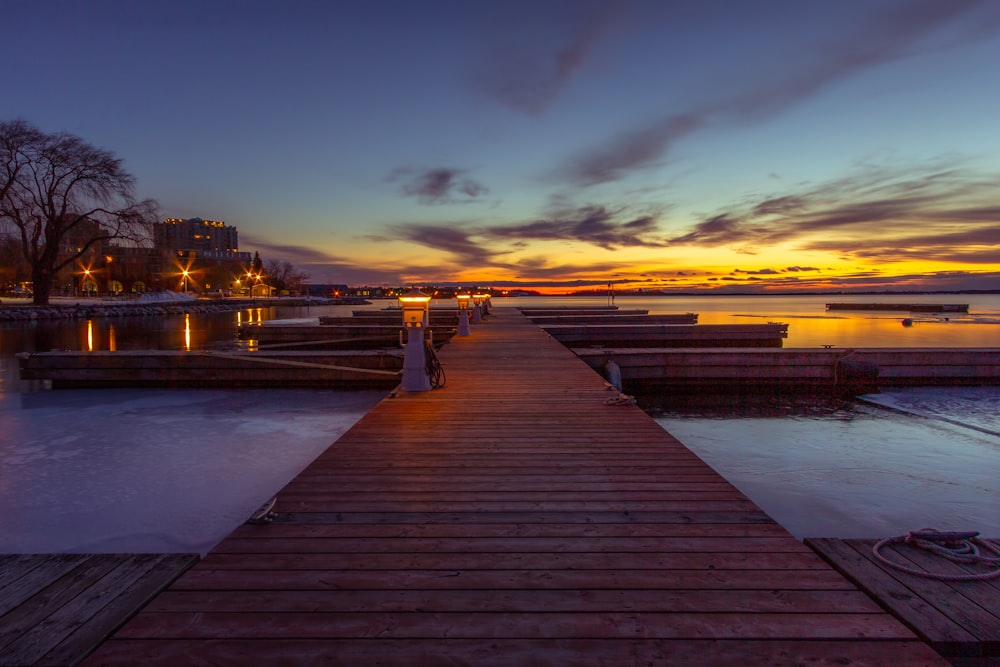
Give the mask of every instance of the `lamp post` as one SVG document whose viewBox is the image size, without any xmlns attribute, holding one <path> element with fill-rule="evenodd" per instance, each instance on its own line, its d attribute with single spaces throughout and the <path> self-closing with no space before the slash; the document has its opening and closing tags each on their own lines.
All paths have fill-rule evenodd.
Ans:
<svg viewBox="0 0 1000 667">
<path fill-rule="evenodd" d="M 399 296 L 403 315 L 403 325 L 407 336 L 405 346 L 403 372 L 400 388 L 405 391 L 426 391 L 432 388 L 426 369 L 426 356 L 424 338 L 424 331 L 429 321 L 429 306 L 430 296 L 418 290 L 414 287 L 406 294 Z"/>
<path fill-rule="evenodd" d="M 472 322 L 475 323 L 479 323 L 482 321 L 483 309 L 483 303 L 484 295 L 476 291 L 472 296 L 474 306 Z"/>
<path fill-rule="evenodd" d="M 188 291 L 188 285 L 189 271 L 185 269 L 182 271 L 183 281 L 183 290 L 186 295 Z"/>
<path fill-rule="evenodd" d="M 469 336 L 471 333 L 470 328 L 468 307 L 471 296 L 468 294 L 457 294 L 456 296 L 459 306 L 459 318 L 457 336 Z"/>
</svg>

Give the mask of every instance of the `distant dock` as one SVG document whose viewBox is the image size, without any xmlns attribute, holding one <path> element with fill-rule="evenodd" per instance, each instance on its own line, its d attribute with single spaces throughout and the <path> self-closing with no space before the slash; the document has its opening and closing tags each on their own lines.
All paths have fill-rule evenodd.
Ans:
<svg viewBox="0 0 1000 667">
<path fill-rule="evenodd" d="M 969 304 L 928 304 L 912 303 L 908 304 L 894 303 L 851 303 L 826 303 L 826 310 L 882 311 L 921 312 L 956 313 L 967 313 L 969 309 Z"/>
</svg>

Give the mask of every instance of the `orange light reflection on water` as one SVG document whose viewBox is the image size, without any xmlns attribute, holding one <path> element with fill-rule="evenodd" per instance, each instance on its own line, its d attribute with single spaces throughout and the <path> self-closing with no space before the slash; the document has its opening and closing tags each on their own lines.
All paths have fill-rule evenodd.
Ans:
<svg viewBox="0 0 1000 667">
<path fill-rule="evenodd" d="M 185 338 L 184 347 L 185 351 L 191 351 L 191 335 L 190 318 L 190 314 L 185 313 L 185 317 L 184 338 Z"/>
<path fill-rule="evenodd" d="M 87 323 L 87 346 L 88 352 L 94 352 L 93 320 L 88 319 L 86 325 Z"/>
</svg>

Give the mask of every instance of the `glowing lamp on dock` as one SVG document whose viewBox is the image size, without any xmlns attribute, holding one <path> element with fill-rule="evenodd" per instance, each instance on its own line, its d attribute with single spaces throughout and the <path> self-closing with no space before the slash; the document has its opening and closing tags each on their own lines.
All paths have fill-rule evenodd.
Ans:
<svg viewBox="0 0 1000 667">
<path fill-rule="evenodd" d="M 401 389 L 405 391 L 426 391 L 432 388 L 426 368 L 426 355 L 424 337 L 424 329 L 428 326 L 430 296 L 414 288 L 407 293 L 398 297 L 403 311 L 403 323 L 407 338 L 404 350 L 404 359 Z"/>
<path fill-rule="evenodd" d="M 422 328 L 427 326 L 429 321 L 429 304 L 431 297 L 424 293 L 414 287 L 407 293 L 398 297 L 403 311 L 403 326 L 407 328 L 417 327 Z"/>
<path fill-rule="evenodd" d="M 468 336 L 471 334 L 470 327 L 468 305 L 472 295 L 466 294 L 457 294 L 456 297 L 459 305 L 458 336 Z"/>
<path fill-rule="evenodd" d="M 474 303 L 473 317 L 472 321 L 475 323 L 481 322 L 482 316 L 484 313 L 484 305 L 485 295 L 479 292 L 472 295 L 473 305 Z"/>
</svg>

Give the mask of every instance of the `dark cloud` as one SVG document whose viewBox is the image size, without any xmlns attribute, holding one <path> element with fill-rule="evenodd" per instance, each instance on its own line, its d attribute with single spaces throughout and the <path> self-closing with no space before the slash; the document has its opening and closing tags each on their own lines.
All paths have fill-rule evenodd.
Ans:
<svg viewBox="0 0 1000 667">
<path fill-rule="evenodd" d="M 283 244 L 276 244 L 255 235 L 247 233 L 241 233 L 240 238 L 242 250 L 252 252 L 259 252 L 264 259 L 275 259 L 283 261 L 288 261 L 296 265 L 303 264 L 334 262 L 339 262 L 343 260 L 313 247 Z"/>
<path fill-rule="evenodd" d="M 588 186 L 618 180 L 625 177 L 631 170 L 653 166 L 675 141 L 694 132 L 702 127 L 705 121 L 699 114 L 690 113 L 669 116 L 640 129 L 624 133 L 606 144 L 581 154 L 556 174 L 557 178 L 561 175 L 577 185 Z"/>
<path fill-rule="evenodd" d="M 656 218 L 651 215 L 634 217 L 624 216 L 624 211 L 613 211 L 601 206 L 584 206 L 579 208 L 557 211 L 548 217 L 527 223 L 501 226 L 493 226 L 483 230 L 483 234 L 496 239 L 519 240 L 576 241 L 592 244 L 609 250 L 621 247 L 661 247 L 666 244 L 660 236 Z"/>
<path fill-rule="evenodd" d="M 265 262 L 272 260 L 286 261 L 308 274 L 310 283 L 340 283 L 352 285 L 366 285 L 401 284 L 400 273 L 397 267 L 360 266 L 352 260 L 327 254 L 312 247 L 272 243 L 255 235 L 243 233 L 240 236 L 242 250 L 252 252 L 259 252 Z"/>
<path fill-rule="evenodd" d="M 766 268 L 767 269 L 753 270 L 746 270 L 736 269 L 732 272 L 736 274 L 759 275 L 778 275 L 781 273 L 779 271 L 774 269 Z"/>
<path fill-rule="evenodd" d="M 814 54 L 803 53 L 797 70 L 719 99 L 698 101 L 684 109 L 666 114 L 640 128 L 623 132 L 615 138 L 575 156 L 555 171 L 555 178 L 581 186 L 589 186 L 625 178 L 633 171 L 648 168 L 661 162 L 677 141 L 708 125 L 724 123 L 737 124 L 758 123 L 776 116 L 823 91 L 831 85 L 872 68 L 930 49 L 937 49 L 995 36 L 1000 25 L 987 0 L 957 0 L 950 2 L 920 0 L 892 7 L 855 26 L 838 43 L 817 45 Z M 766 203 L 771 206 L 795 206 L 792 200 Z M 762 76 L 746 76 L 746 80 L 762 80 Z M 934 38 L 947 34 L 945 41 Z"/>
<path fill-rule="evenodd" d="M 711 246 L 724 245 L 753 238 L 753 233 L 745 229 L 741 220 L 728 213 L 718 215 L 695 225 L 690 232 L 670 239 L 671 245 L 704 245 Z"/>
<path fill-rule="evenodd" d="M 397 168 L 386 179 L 390 182 L 401 182 L 400 190 L 404 195 L 417 197 L 421 204 L 431 205 L 455 203 L 465 203 L 476 200 L 490 191 L 486 186 L 465 176 L 467 170 L 451 168 L 433 168 L 418 170 L 407 168 Z"/>
<path fill-rule="evenodd" d="M 559 8 L 557 15 L 552 16 L 543 2 L 526 16 L 524 6 L 510 5 L 517 13 L 507 24 L 518 38 L 496 34 L 487 60 L 481 63 L 474 77 L 477 86 L 500 103 L 514 110 L 537 116 L 543 114 L 584 64 L 605 32 L 616 5 L 612 2 L 601 2 L 595 8 L 581 1 Z M 539 34 L 537 39 L 523 39 L 525 32 L 531 35 L 533 26 L 549 32 Z M 558 33 L 568 27 L 568 34 Z"/>
<path fill-rule="evenodd" d="M 727 246 L 747 252 L 781 243 L 795 245 L 802 250 L 832 252 L 841 256 L 888 261 L 920 259 L 985 263 L 994 262 L 1000 248 L 1000 205 L 996 204 L 998 177 L 968 173 L 953 159 L 906 168 L 867 164 L 859 167 L 855 173 L 796 192 L 765 196 L 713 216 L 669 240 L 672 245 Z M 809 267 L 791 267 L 786 271 L 816 270 Z"/>
<path fill-rule="evenodd" d="M 392 228 L 398 237 L 432 248 L 445 251 L 453 254 L 462 261 L 475 265 L 491 265 L 494 261 L 492 252 L 473 241 L 469 233 L 454 227 L 413 223 L 396 225 Z"/>
</svg>

